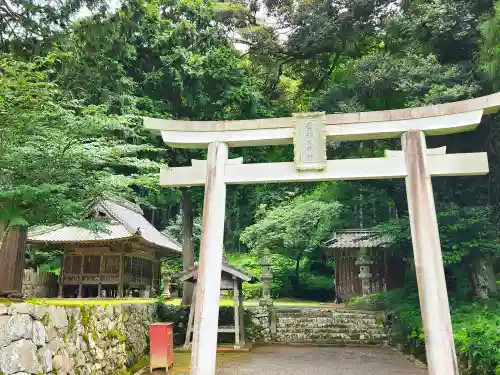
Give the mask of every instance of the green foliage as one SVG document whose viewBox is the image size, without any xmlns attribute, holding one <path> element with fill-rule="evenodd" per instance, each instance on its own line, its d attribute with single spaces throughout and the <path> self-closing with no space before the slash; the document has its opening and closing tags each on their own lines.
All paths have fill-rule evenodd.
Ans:
<svg viewBox="0 0 500 375">
<path fill-rule="evenodd" d="M 489 254 L 500 255 L 500 245 L 498 242 L 496 229 L 492 221 L 491 211 L 491 207 L 485 206 L 466 206 L 462 207 L 452 203 L 440 205 L 437 210 L 438 223 L 444 262 L 448 264 L 458 264 L 462 262 L 464 258 L 473 256 L 479 252 L 483 252 Z M 402 218 L 381 224 L 380 227 L 383 231 L 391 235 L 399 248 L 407 251 L 411 249 L 411 238 L 408 217 L 402 217 Z"/>
<path fill-rule="evenodd" d="M 41 64 L 21 62 L 8 55 L 0 55 L 0 62 L 3 72 L 0 76 L 0 157 L 1 161 L 0 192 L 0 220 L 12 226 L 23 226 L 60 220 L 72 215 L 82 209 L 86 194 L 94 185 L 91 175 L 84 173 L 84 165 L 89 161 L 82 147 L 82 139 L 100 127 L 97 116 L 80 114 L 84 109 L 76 102 L 62 103 L 60 90 L 52 83 L 47 81 L 47 72 L 41 69 Z"/>
<path fill-rule="evenodd" d="M 500 89 L 500 8 L 500 3 L 497 0 L 493 14 L 487 20 L 482 23 L 480 28 L 482 36 L 482 45 L 479 54 L 479 66 L 481 70 L 487 74 L 492 83 L 494 89 L 496 90 Z"/>
<path fill-rule="evenodd" d="M 424 56 L 409 54 L 402 56 L 395 56 L 386 52 L 378 52 L 348 62 L 338 71 L 337 76 L 331 87 L 318 99 L 317 108 L 329 112 L 351 112 L 363 110 L 377 110 L 420 106 L 458 100 L 469 98 L 476 94 L 479 88 L 472 80 L 469 72 L 452 65 L 442 66 L 433 55 Z"/>
<path fill-rule="evenodd" d="M 307 196 L 300 196 L 273 209 L 260 213 L 261 219 L 251 226 L 247 227 L 241 236 L 241 241 L 251 248 L 259 252 L 266 248 L 274 252 L 281 252 L 300 259 L 304 253 L 311 253 L 319 249 L 322 243 L 331 232 L 337 223 L 340 211 L 340 205 L 335 202 L 327 202 L 317 198 L 315 194 Z"/>
<path fill-rule="evenodd" d="M 454 312 L 454 336 L 457 349 L 457 354 L 464 359 L 470 360 L 471 372 L 481 374 L 498 374 L 500 370 L 500 301 L 496 300 L 492 300 L 487 303 L 474 302 L 457 308 Z"/>
<path fill-rule="evenodd" d="M 452 300 L 451 307 L 454 338 L 458 357 L 464 374 L 472 374 L 485 375 L 496 374 L 500 366 L 499 331 L 500 301 L 494 299 L 487 302 L 471 301 L 466 302 L 462 301 Z M 419 305 L 416 291 L 395 290 L 381 295 L 380 298 L 385 308 L 395 313 L 393 327 L 403 339 L 406 350 L 413 354 L 425 360 L 425 344 Z"/>
<path fill-rule="evenodd" d="M 243 295 L 245 300 L 257 300 L 261 298 L 262 296 L 262 292 L 263 282 L 251 283 L 244 282 L 242 287 L 243 289 Z"/>
</svg>

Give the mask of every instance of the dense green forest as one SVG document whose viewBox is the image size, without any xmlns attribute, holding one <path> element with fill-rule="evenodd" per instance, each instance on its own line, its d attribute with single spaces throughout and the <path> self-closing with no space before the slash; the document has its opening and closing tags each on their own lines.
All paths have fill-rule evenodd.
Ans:
<svg viewBox="0 0 500 375">
<path fill-rule="evenodd" d="M 11 229 L 64 222 L 77 222 L 87 226 L 83 210 L 91 200 L 110 193 L 138 202 L 153 225 L 181 239 L 194 236 L 194 254 L 198 252 L 203 189 L 169 189 L 159 186 L 158 170 L 162 165 L 183 166 L 192 158 L 205 158 L 205 151 L 172 149 L 142 127 L 141 116 L 197 120 L 226 120 L 289 116 L 294 112 L 323 111 L 330 113 L 406 108 L 472 98 L 500 90 L 500 2 L 491 0 L 264 0 L 239 0 L 219 2 L 210 0 L 97 0 L 54 2 L 46 0 L 0 1 L 0 245 Z M 378 227 L 391 235 L 408 266 L 406 288 L 377 298 L 386 308 L 397 309 L 408 346 L 417 352 L 423 345 L 411 251 L 404 181 L 384 181 L 232 186 L 228 189 L 225 246 L 227 258 L 259 275 L 259 253 L 266 248 L 272 252 L 273 274 L 272 295 L 278 297 L 333 299 L 334 264 L 321 250 L 334 229 Z M 433 178 L 444 261 L 448 271 L 457 282 L 451 294 L 459 354 L 468 358 L 466 370 L 476 374 L 500 374 L 499 308 L 495 275 L 499 273 L 500 165 L 500 117 L 487 115 L 475 132 L 428 138 L 428 147 L 448 146 L 449 153 L 488 151 L 491 173 L 482 177 Z M 328 143 L 329 159 L 381 156 L 386 149 L 400 149 L 399 140 Z M 231 157 L 242 156 L 246 162 L 292 161 L 292 147 L 230 149 Z M 27 265 L 57 272 L 60 254 L 27 251 Z M 258 285 L 245 289 L 248 298 L 259 295 Z M 170 269 L 181 270 L 180 262 Z"/>
</svg>

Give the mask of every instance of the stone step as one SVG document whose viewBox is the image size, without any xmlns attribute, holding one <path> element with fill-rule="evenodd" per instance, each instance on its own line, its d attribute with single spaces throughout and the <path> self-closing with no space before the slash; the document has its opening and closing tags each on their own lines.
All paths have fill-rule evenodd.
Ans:
<svg viewBox="0 0 500 375">
<path fill-rule="evenodd" d="M 289 322 L 277 321 L 276 324 L 277 326 L 287 328 L 299 327 L 312 328 L 327 328 L 331 327 L 354 328 L 358 327 L 364 329 L 375 328 L 379 328 L 383 327 L 383 323 L 371 323 L 371 324 L 360 322 L 354 322 L 346 321 L 348 322 L 340 321 L 342 322 L 336 321 L 322 322 L 312 321 L 300 322 L 302 321 L 293 322 Z"/>
<path fill-rule="evenodd" d="M 345 323 L 368 324 L 378 324 L 383 322 L 383 320 L 369 319 L 357 319 L 335 318 L 326 319 L 320 318 L 316 319 L 296 318 L 298 319 L 288 318 L 277 318 L 277 322 L 288 324 L 299 322 L 306 323 L 316 322 L 317 323 Z"/>
<path fill-rule="evenodd" d="M 349 327 L 343 326 L 336 326 L 334 325 L 325 327 L 315 326 L 302 326 L 298 325 L 294 326 L 284 326 L 276 325 L 277 330 L 293 332 L 295 331 L 300 332 L 311 332 L 311 333 L 315 332 L 336 331 L 349 332 L 353 331 L 358 332 L 365 332 L 384 331 L 384 327 L 372 326 L 374 327 L 347 326 Z"/>
<path fill-rule="evenodd" d="M 277 314 L 278 317 L 306 317 L 311 318 L 324 317 L 328 318 L 337 317 L 347 317 L 355 319 L 364 318 L 371 318 L 376 319 L 384 315 L 379 313 L 359 312 L 349 312 L 327 311 L 316 311 L 312 310 L 310 311 L 304 312 L 282 311 L 278 311 Z"/>
<path fill-rule="evenodd" d="M 384 329 L 375 328 L 373 329 L 360 329 L 338 328 L 327 328 L 323 329 L 319 328 L 306 328 L 296 327 L 292 329 L 285 329 L 281 327 L 277 327 L 277 332 L 288 333 L 295 333 L 293 334 L 303 333 L 311 335 L 333 333 L 355 333 L 378 334 L 383 334 L 385 333 Z"/>
<path fill-rule="evenodd" d="M 361 318 L 355 319 L 337 316 L 338 317 L 322 318 L 296 317 L 288 317 L 284 318 L 278 316 L 276 321 L 287 322 L 309 322 L 313 321 L 318 322 L 347 322 L 366 323 L 371 324 L 376 323 L 383 320 L 382 319 L 368 318 Z"/>
<path fill-rule="evenodd" d="M 307 334 L 301 333 L 281 332 L 277 331 L 276 335 L 279 339 L 292 341 L 297 340 L 321 340 L 334 339 L 357 340 L 361 339 L 366 340 L 379 340 L 387 338 L 387 335 L 383 333 L 376 333 L 370 334 L 362 333 L 358 333 L 350 332 L 352 333 L 338 332 L 330 332 L 322 334 L 316 334 L 313 336 Z"/>
<path fill-rule="evenodd" d="M 348 339 L 344 340 L 338 339 L 326 339 L 324 340 L 308 340 L 286 341 L 282 342 L 278 341 L 279 343 L 294 346 L 303 346 L 301 345 L 308 346 L 312 345 L 323 346 L 379 346 L 383 344 L 384 340 L 354 340 Z"/>
</svg>

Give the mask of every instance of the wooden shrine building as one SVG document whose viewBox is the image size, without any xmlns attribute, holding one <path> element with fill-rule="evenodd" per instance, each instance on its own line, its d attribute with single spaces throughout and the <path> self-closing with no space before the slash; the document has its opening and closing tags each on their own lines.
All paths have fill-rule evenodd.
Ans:
<svg viewBox="0 0 500 375">
<path fill-rule="evenodd" d="M 161 264 L 160 259 L 169 256 L 179 256 L 182 251 L 180 246 L 167 236 L 161 233 L 146 220 L 140 207 L 130 202 L 117 199 L 103 199 L 92 205 L 89 210 L 89 218 L 99 219 L 99 225 L 92 229 L 75 226 L 58 225 L 47 227 L 39 227 L 29 231 L 27 244 L 33 247 L 44 249 L 60 249 L 64 252 L 59 283 L 59 297 L 104 297 L 108 298 L 136 296 L 149 297 L 159 290 L 159 281 L 161 274 Z"/>
<path fill-rule="evenodd" d="M 352 229 L 334 232 L 330 240 L 325 244 L 327 254 L 333 257 L 335 262 L 335 290 L 337 300 L 345 301 L 354 296 L 386 291 L 399 286 L 404 282 L 405 267 L 402 259 L 391 245 L 391 237 L 383 235 L 373 229 Z"/>
<path fill-rule="evenodd" d="M 218 326 L 217 333 L 234 333 L 235 340 L 234 349 L 249 349 L 245 341 L 244 326 L 244 315 L 243 298 L 242 283 L 251 281 L 252 277 L 246 273 L 231 266 L 224 260 L 222 264 L 220 287 L 220 291 L 232 291 L 234 299 L 234 324 L 229 326 Z M 188 349 L 191 345 L 191 337 L 194 327 L 194 319 L 197 294 L 198 268 L 197 262 L 195 266 L 184 272 L 180 276 L 179 280 L 193 282 L 195 286 L 190 312 L 185 342 L 184 347 Z"/>
</svg>

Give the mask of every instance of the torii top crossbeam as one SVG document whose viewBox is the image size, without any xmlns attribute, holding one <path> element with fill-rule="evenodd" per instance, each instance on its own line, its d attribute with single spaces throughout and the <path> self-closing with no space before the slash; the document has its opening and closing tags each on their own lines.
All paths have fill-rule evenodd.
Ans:
<svg viewBox="0 0 500 375">
<path fill-rule="evenodd" d="M 368 112 L 337 114 L 324 115 L 325 135 L 327 140 L 349 141 L 356 140 L 395 138 L 412 129 L 422 130 L 427 135 L 438 135 L 469 131 L 475 129 L 480 122 L 483 114 L 492 114 L 498 112 L 500 108 L 500 92 L 490 95 L 468 100 L 415 108 Z M 223 142 L 232 147 L 291 144 L 294 138 L 294 118 L 277 118 L 250 120 L 222 121 L 191 121 L 144 118 L 144 127 L 161 133 L 165 142 L 172 147 L 185 148 L 203 148 L 216 141 Z"/>
</svg>

